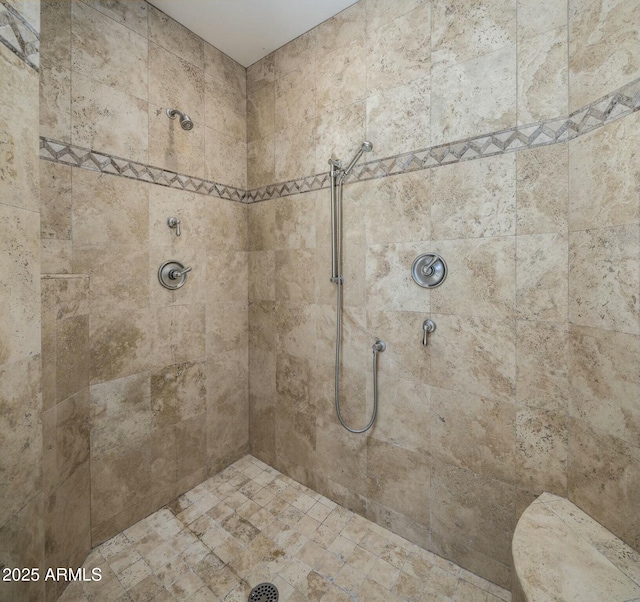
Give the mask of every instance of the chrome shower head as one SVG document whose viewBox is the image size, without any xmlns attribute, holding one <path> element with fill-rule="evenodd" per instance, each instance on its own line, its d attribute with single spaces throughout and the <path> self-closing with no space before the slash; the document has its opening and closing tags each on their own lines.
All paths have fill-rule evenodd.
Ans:
<svg viewBox="0 0 640 602">
<path fill-rule="evenodd" d="M 372 143 L 368 141 L 365 141 L 345 170 L 343 171 L 341 177 L 343 178 L 347 176 L 360 158 L 364 152 L 371 152 L 373 148 Z"/>
<path fill-rule="evenodd" d="M 166 109 L 167 116 L 171 119 L 176 119 L 177 116 L 180 116 L 180 124 L 183 130 L 188 131 L 193 130 L 194 124 L 190 117 L 176 109 Z"/>
</svg>

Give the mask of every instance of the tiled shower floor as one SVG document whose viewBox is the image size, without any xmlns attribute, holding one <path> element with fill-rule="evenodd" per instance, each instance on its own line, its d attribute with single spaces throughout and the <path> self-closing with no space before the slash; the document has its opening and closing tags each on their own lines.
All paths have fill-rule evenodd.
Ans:
<svg viewBox="0 0 640 602">
<path fill-rule="evenodd" d="M 251 456 L 246 456 L 227 469 L 186 493 L 175 502 L 139 522 L 92 551 L 84 564 L 86 568 L 101 567 L 103 581 L 71 584 L 60 599 L 66 602 L 77 601 L 246 601 L 252 586 L 267 581 L 276 584 L 282 601 L 425 601 L 496 602 L 512 598 L 508 592 L 374 524 L 298 483 Z"/>
</svg>

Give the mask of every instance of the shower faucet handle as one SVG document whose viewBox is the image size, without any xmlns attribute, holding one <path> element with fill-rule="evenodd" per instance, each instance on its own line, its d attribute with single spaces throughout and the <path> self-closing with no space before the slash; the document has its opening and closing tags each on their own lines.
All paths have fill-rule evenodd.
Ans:
<svg viewBox="0 0 640 602">
<path fill-rule="evenodd" d="M 167 221 L 168 227 L 172 229 L 176 229 L 176 236 L 179 237 L 181 236 L 181 232 L 180 225 L 181 221 L 177 218 L 173 217 L 169 217 Z"/>
<path fill-rule="evenodd" d="M 426 319 L 423 324 L 423 337 L 422 342 L 423 346 L 428 346 L 428 335 L 434 332 L 436 328 L 435 322 L 429 319 Z"/>
</svg>

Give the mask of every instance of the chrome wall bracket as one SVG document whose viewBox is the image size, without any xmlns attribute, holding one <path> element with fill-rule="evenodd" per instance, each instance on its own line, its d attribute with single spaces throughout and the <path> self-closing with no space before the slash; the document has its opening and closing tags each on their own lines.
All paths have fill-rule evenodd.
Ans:
<svg viewBox="0 0 640 602">
<path fill-rule="evenodd" d="M 418 285 L 424 288 L 434 288 L 442 284 L 446 278 L 448 271 L 446 263 L 442 257 L 436 253 L 428 253 L 419 256 L 414 260 L 411 271 L 412 278 Z"/>
<path fill-rule="evenodd" d="M 192 269 L 191 267 L 187 267 L 176 261 L 172 260 L 163 263 L 158 270 L 158 278 L 161 285 L 170 290 L 175 290 L 182 287 L 186 281 L 187 275 Z"/>
</svg>

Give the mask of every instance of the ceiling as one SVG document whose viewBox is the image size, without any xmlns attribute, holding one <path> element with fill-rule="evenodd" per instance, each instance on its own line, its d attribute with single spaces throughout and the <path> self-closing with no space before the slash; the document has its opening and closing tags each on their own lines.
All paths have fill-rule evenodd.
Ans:
<svg viewBox="0 0 640 602">
<path fill-rule="evenodd" d="M 153 0 L 149 0 L 152 4 L 246 67 L 353 4 L 357 0 Z"/>
</svg>

